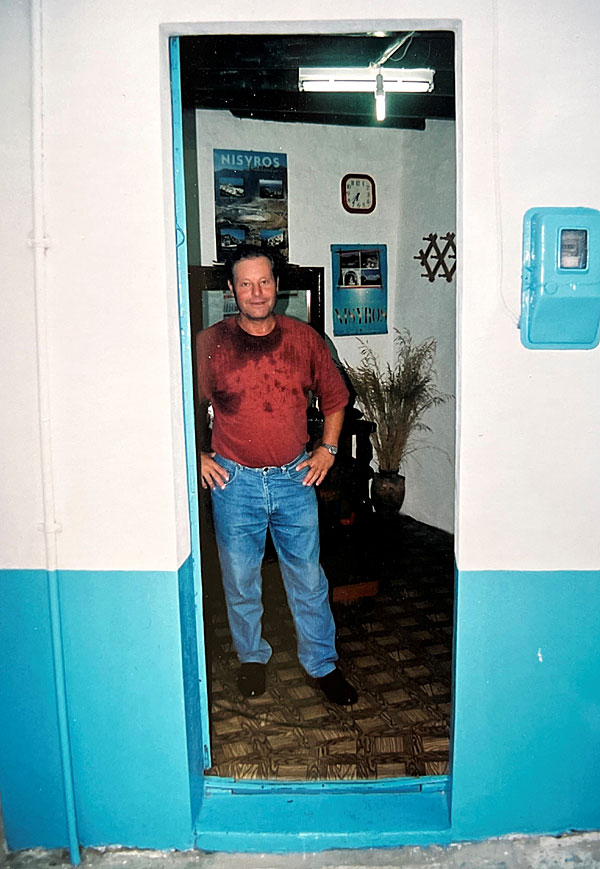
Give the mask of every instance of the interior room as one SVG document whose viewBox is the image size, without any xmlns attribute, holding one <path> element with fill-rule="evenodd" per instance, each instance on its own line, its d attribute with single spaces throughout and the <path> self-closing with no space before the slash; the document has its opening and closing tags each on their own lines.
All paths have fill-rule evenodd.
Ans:
<svg viewBox="0 0 600 869">
<path fill-rule="evenodd" d="M 289 266 L 282 276 L 278 310 L 308 321 L 324 336 L 349 385 L 352 396 L 334 470 L 319 492 L 321 559 L 329 581 L 341 668 L 359 692 L 359 702 L 349 709 L 329 704 L 305 675 L 296 658 L 294 634 L 274 551 L 268 542 L 263 568 L 264 633 L 273 647 L 267 694 L 255 699 L 241 698 L 236 685 L 237 662 L 226 618 L 208 494 L 199 487 L 205 634 L 208 667 L 212 765 L 206 774 L 236 779 L 359 780 L 446 775 L 449 761 L 454 595 L 454 485 L 456 262 L 456 167 L 453 33 L 449 31 L 389 32 L 331 35 L 184 37 L 180 40 L 190 305 L 193 332 L 235 312 L 234 300 L 227 298 L 222 262 L 228 246 L 243 241 L 276 245 Z M 347 369 L 358 368 L 367 348 L 382 372 L 395 365 L 399 339 L 408 335 L 414 347 L 433 339 L 432 378 L 438 396 L 412 433 L 399 473 L 406 479 L 403 505 L 374 509 L 372 489 L 381 458 L 370 434 L 378 430 L 355 391 Z M 391 70 L 433 71 L 428 92 L 385 93 L 385 119 L 377 120 L 374 89 L 363 92 L 313 92 L 300 89 L 300 71 L 314 68 L 370 69 L 376 66 Z M 273 230 L 256 229 L 247 192 L 251 181 L 239 161 L 262 160 L 258 210 L 266 199 L 278 199 Z M 339 291 L 357 273 L 362 294 L 378 292 L 378 317 L 353 316 L 350 291 Z M 353 209 L 343 185 L 350 175 L 351 183 L 370 184 L 370 201 Z M 309 435 L 319 442 L 319 408 L 309 408 Z M 378 289 L 366 289 L 367 280 L 375 280 Z"/>
</svg>

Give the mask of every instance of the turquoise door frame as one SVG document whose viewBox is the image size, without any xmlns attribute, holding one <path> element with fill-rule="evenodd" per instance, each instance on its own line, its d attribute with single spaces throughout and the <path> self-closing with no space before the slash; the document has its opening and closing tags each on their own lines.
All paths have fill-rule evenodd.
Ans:
<svg viewBox="0 0 600 869">
<path fill-rule="evenodd" d="M 197 846 L 201 848 L 231 850 L 295 850 L 299 834 L 315 849 L 346 846 L 361 847 L 396 843 L 401 830 L 405 841 L 420 843 L 448 841 L 448 777 L 399 778 L 384 781 L 294 783 L 278 781 L 242 782 L 211 776 L 200 783 L 201 796 L 194 801 L 199 808 L 195 831 Z M 197 651 L 199 672 L 206 670 L 203 626 L 197 474 L 194 416 L 194 390 L 192 366 L 192 339 L 190 323 L 181 88 L 179 37 L 170 37 L 170 61 L 173 137 L 173 166 L 177 246 L 177 264 L 185 433 L 191 544 L 190 564 L 196 602 L 196 650 L 189 648 L 185 659 Z M 210 766 L 208 701 L 206 679 L 201 679 L 201 727 L 204 769 Z M 191 739 L 193 726 L 188 712 L 188 749 L 192 757 L 195 749 Z M 184 634 L 182 642 L 191 642 Z"/>
<path fill-rule="evenodd" d="M 173 169 L 176 233 L 177 277 L 179 309 L 185 442 L 189 507 L 191 552 L 188 569 L 180 571 L 180 584 L 188 587 L 182 589 L 182 598 L 190 601 L 186 618 L 182 611 L 183 642 L 194 642 L 196 648 L 187 650 L 188 661 L 197 655 L 197 667 L 192 664 L 191 671 L 193 677 L 198 676 L 200 734 L 193 726 L 194 739 L 202 739 L 202 769 L 211 766 L 206 661 L 204 641 L 198 494 L 194 409 L 194 388 L 192 362 L 192 342 L 189 298 L 184 157 L 179 38 L 173 36 L 170 40 L 170 67 L 173 135 Z M 190 746 L 192 756 L 196 752 L 197 746 Z"/>
</svg>

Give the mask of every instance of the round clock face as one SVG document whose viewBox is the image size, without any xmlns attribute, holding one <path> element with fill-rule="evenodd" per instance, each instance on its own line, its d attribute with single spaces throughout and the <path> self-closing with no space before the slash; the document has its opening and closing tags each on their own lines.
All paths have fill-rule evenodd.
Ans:
<svg viewBox="0 0 600 869">
<path fill-rule="evenodd" d="M 366 174 L 361 174 L 351 173 L 344 176 L 341 183 L 342 204 L 346 211 L 353 213 L 370 213 L 374 210 L 376 203 L 375 183 L 372 177 Z"/>
</svg>

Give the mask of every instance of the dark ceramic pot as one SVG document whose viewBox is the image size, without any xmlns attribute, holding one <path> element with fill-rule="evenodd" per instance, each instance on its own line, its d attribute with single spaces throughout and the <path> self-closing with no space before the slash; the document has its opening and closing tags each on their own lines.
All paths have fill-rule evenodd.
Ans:
<svg viewBox="0 0 600 869">
<path fill-rule="evenodd" d="M 389 517 L 397 515 L 403 503 L 405 495 L 405 477 L 397 471 L 377 471 L 374 475 L 372 483 L 371 494 L 371 499 L 376 513 L 380 515 Z"/>
</svg>

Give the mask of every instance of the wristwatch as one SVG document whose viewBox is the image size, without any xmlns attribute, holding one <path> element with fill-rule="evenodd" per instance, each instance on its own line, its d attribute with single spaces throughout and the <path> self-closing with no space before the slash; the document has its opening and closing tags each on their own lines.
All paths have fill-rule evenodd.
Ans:
<svg viewBox="0 0 600 869">
<path fill-rule="evenodd" d="M 325 448 L 332 456 L 336 456 L 336 455 L 338 451 L 338 447 L 334 445 L 326 443 L 321 443 L 320 446 L 321 447 Z"/>
</svg>

